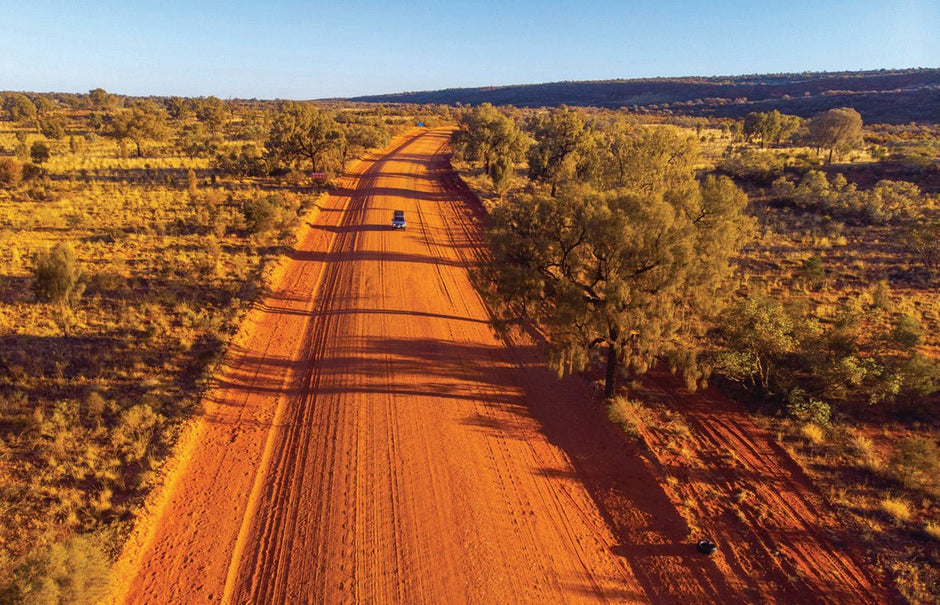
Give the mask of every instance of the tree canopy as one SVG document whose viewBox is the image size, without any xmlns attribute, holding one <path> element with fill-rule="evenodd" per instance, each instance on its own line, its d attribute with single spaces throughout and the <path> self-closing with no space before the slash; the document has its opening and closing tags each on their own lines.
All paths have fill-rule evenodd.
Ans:
<svg viewBox="0 0 940 605">
<path fill-rule="evenodd" d="M 502 113 L 491 105 L 487 103 L 464 112 L 459 119 L 459 128 L 454 135 L 454 145 L 468 161 L 480 163 L 496 185 L 516 163 L 524 159 L 531 142 L 524 132 L 520 129 L 512 118 Z"/>
<path fill-rule="evenodd" d="M 553 352 L 552 363 L 559 372 L 585 367 L 592 347 L 607 347 L 606 396 L 613 396 L 618 363 L 637 373 L 645 372 L 655 358 L 669 354 L 692 382 L 699 378 L 694 357 L 685 343 L 702 332 L 700 318 L 712 312 L 730 268 L 729 261 L 750 230 L 750 220 L 744 214 L 747 198 L 727 177 L 709 177 L 700 185 L 693 174 L 697 154 L 688 152 L 689 141 L 668 128 L 638 133 L 626 169 L 626 185 L 603 193 L 573 184 L 559 187 L 556 195 L 528 194 L 494 209 L 487 237 L 493 255 L 483 271 L 491 286 L 490 293 L 506 320 L 521 316 L 532 318 L 548 332 Z"/>
<path fill-rule="evenodd" d="M 38 112 L 35 104 L 25 94 L 14 92 L 5 94 L 3 101 L 3 109 L 7 113 L 8 119 L 14 122 L 29 122 L 35 120 Z"/>
<path fill-rule="evenodd" d="M 338 165 L 345 143 L 344 131 L 332 116 L 310 104 L 290 101 L 283 104 L 275 118 L 269 133 L 266 147 L 270 155 L 277 161 L 295 165 L 307 161 L 314 172 Z"/>
<path fill-rule="evenodd" d="M 743 134 L 748 141 L 755 136 L 759 136 L 762 148 L 767 142 L 774 142 L 778 143 L 783 140 L 787 140 L 795 134 L 804 121 L 797 116 L 783 114 L 775 109 L 769 112 L 752 112 L 745 117 L 743 125 Z"/>
<path fill-rule="evenodd" d="M 169 135 L 169 129 L 166 123 L 166 114 L 163 109 L 148 101 L 141 101 L 136 103 L 129 109 L 116 114 L 112 117 L 105 132 L 109 136 L 121 141 L 130 140 L 135 143 L 138 157 L 143 157 L 142 143 L 146 140 L 163 140 Z"/>
<path fill-rule="evenodd" d="M 828 149 L 829 153 L 827 162 L 831 163 L 834 152 L 842 153 L 858 147 L 863 144 L 862 128 L 863 122 L 860 114 L 852 108 L 836 108 L 817 115 L 806 122 L 809 133 L 809 139 L 817 148 Z"/>
<path fill-rule="evenodd" d="M 575 177 L 580 152 L 584 149 L 590 140 L 585 128 L 585 122 L 582 113 L 562 105 L 545 114 L 537 115 L 530 121 L 528 128 L 535 138 L 536 144 L 528 151 L 529 175 L 531 180 L 551 184 L 553 196 L 560 184 Z"/>
</svg>

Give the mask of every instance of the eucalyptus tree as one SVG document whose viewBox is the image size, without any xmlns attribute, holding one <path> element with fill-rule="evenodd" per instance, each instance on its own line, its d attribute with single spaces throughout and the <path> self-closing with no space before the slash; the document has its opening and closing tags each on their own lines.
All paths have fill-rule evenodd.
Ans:
<svg viewBox="0 0 940 605">
<path fill-rule="evenodd" d="M 310 104 L 288 101 L 281 105 L 274 119 L 265 145 L 270 157 L 276 161 L 296 165 L 307 161 L 313 171 L 318 172 L 339 163 L 342 152 L 346 144 L 344 131 L 331 115 Z"/>
<path fill-rule="evenodd" d="M 555 197 L 535 192 L 500 205 L 493 211 L 486 236 L 492 255 L 481 271 L 487 294 L 499 312 L 499 323 L 529 317 L 545 330 L 551 343 L 551 364 L 560 374 L 587 365 L 592 348 L 606 349 L 605 395 L 613 396 L 618 366 L 622 363 L 633 373 L 644 373 L 657 357 L 669 356 L 692 383 L 699 378 L 692 342 L 703 333 L 705 319 L 717 310 L 723 285 L 731 274 L 730 260 L 751 230 L 751 220 L 743 214 L 748 198 L 726 177 L 710 177 L 700 184 L 695 179 L 696 154 L 687 152 L 688 141 L 668 128 L 639 134 L 628 157 L 625 186 L 599 193 L 576 183 L 558 187 Z"/>
<path fill-rule="evenodd" d="M 168 136 L 170 131 L 166 121 L 166 111 L 150 101 L 138 101 L 129 109 L 122 110 L 110 117 L 105 131 L 106 135 L 122 142 L 129 140 L 135 143 L 138 157 L 143 157 L 143 142 L 147 140 L 163 140 Z"/>
<path fill-rule="evenodd" d="M 517 163 L 523 160 L 531 144 L 531 140 L 519 127 L 514 119 L 498 110 L 490 104 L 485 103 L 477 107 L 464 111 L 459 120 L 459 126 L 452 137 L 456 148 L 468 161 L 480 163 L 497 188 L 504 188 L 508 178 Z"/>
<path fill-rule="evenodd" d="M 551 185 L 551 191 L 554 196 L 559 185 L 575 179 L 580 155 L 590 143 L 590 139 L 582 112 L 562 105 L 545 114 L 537 115 L 530 122 L 528 127 L 536 142 L 528 151 L 529 176 L 532 181 L 543 182 Z"/>
<path fill-rule="evenodd" d="M 861 115 L 855 110 L 851 108 L 835 108 L 817 115 L 807 121 L 810 142 L 818 149 L 829 149 L 827 163 L 831 163 L 834 151 L 842 153 L 861 146 L 863 142 L 862 128 L 863 124 Z"/>
</svg>

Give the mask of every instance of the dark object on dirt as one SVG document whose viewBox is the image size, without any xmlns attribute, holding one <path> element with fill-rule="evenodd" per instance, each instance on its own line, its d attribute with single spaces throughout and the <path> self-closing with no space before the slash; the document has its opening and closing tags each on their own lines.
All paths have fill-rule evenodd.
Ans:
<svg viewBox="0 0 940 605">
<path fill-rule="evenodd" d="M 707 539 L 703 539 L 696 543 L 696 549 L 701 553 L 706 554 L 710 554 L 714 553 L 717 549 L 717 544 L 712 541 Z"/>
</svg>

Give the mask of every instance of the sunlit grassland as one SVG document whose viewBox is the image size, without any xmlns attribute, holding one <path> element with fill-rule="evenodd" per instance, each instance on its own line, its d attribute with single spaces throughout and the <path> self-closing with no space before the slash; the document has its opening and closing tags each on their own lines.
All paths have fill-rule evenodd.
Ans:
<svg viewBox="0 0 940 605">
<path fill-rule="evenodd" d="M 114 141 L 91 136 L 79 152 L 71 153 L 67 140 L 52 142 L 53 154 L 40 175 L 12 190 L 0 190 L 0 372 L 4 376 L 0 402 L 0 570 L 24 554 L 78 531 L 125 533 L 143 496 L 158 478 L 161 463 L 182 422 L 194 414 L 203 382 L 236 328 L 238 317 L 259 291 L 262 265 L 291 241 L 289 231 L 251 236 L 244 233 L 242 204 L 271 193 L 250 180 L 214 179 L 208 174 L 208 160 L 166 155 L 158 157 L 122 157 Z M 60 242 L 69 242 L 78 257 L 86 286 L 82 299 L 70 310 L 36 302 L 32 289 L 32 269 L 37 255 Z M 300 211 L 314 200 L 316 192 L 279 188 L 277 192 Z M 18 130 L 0 128 L 0 152 L 14 149 Z M 193 188 L 188 179 L 189 169 L 197 176 Z M 108 540 L 111 548 L 119 548 L 121 539 Z M 34 131 L 27 140 L 42 140 Z"/>
<path fill-rule="evenodd" d="M 865 133 L 867 145 L 837 156 L 831 166 L 820 151 L 800 143 L 760 145 L 731 134 L 728 121 L 699 118 L 648 116 L 637 119 L 638 126 L 652 129 L 665 122 L 692 137 L 699 152 L 698 177 L 717 172 L 732 175 L 750 197 L 749 212 L 756 220 L 755 234 L 738 255 L 734 281 L 726 286 L 733 302 L 750 299 L 781 303 L 804 333 L 835 334 L 834 326 L 848 325 L 845 343 L 860 365 L 875 359 L 896 368 L 904 358 L 923 358 L 921 379 L 929 385 L 940 351 L 940 270 L 909 244 L 911 230 L 940 221 L 939 154 L 940 129 L 933 125 L 874 126 Z M 864 387 L 851 393 L 851 377 L 815 374 L 805 368 L 817 353 L 796 347 L 783 358 L 798 369 L 785 377 L 784 389 L 814 388 L 832 395 L 826 405 L 833 415 L 825 423 L 787 418 L 788 410 L 778 397 L 761 399 L 714 374 L 711 382 L 725 387 L 772 434 L 811 477 L 845 523 L 847 532 L 909 602 L 933 602 L 940 591 L 940 545 L 937 540 L 940 512 L 940 455 L 923 443 L 938 443 L 938 394 L 930 388 L 872 402 Z M 657 443 L 656 413 L 683 414 L 682 403 L 667 406 L 654 399 L 644 400 L 643 381 L 637 380 L 610 404 L 611 418 L 636 442 L 637 435 L 645 435 L 639 446 L 652 461 L 673 457 L 687 465 L 687 456 L 672 451 L 668 437 Z M 871 193 L 882 181 L 916 185 L 917 191 L 895 205 L 895 216 L 877 218 L 877 212 L 891 212 L 888 201 L 868 215 L 847 203 L 782 199 L 774 190 L 774 182 L 784 178 L 796 185 L 811 171 L 823 176 L 830 187 L 842 178 L 844 197 L 879 202 Z M 479 164 L 458 157 L 453 164 L 487 209 L 540 190 L 529 180 L 524 162 L 510 175 L 508 188 L 500 193 Z M 892 332 L 902 319 L 919 327 L 915 345 L 903 352 L 892 341 Z M 675 504 L 692 528 L 699 524 L 695 504 L 678 498 Z M 663 472 L 660 477 L 668 494 L 678 479 Z M 603 110 L 585 110 L 602 123 L 609 114 Z M 682 440 L 693 452 L 698 438 L 693 428 L 691 438 Z M 524 112 L 506 111 L 521 123 L 528 117 Z M 720 346 L 717 337 L 709 346 Z"/>
</svg>

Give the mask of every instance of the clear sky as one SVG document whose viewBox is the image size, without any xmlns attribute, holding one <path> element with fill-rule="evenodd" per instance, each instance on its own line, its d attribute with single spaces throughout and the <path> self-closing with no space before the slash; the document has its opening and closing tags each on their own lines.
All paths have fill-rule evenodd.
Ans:
<svg viewBox="0 0 940 605">
<path fill-rule="evenodd" d="M 84 92 L 97 87 L 123 94 L 310 99 L 432 89 L 556 81 L 671 76 L 696 76 L 940 66 L 940 0 L 717 0 L 707 1 L 645 0 L 600 1 L 510 0 L 440 0 L 319 2 L 291 0 L 207 2 L 198 0 L 124 1 L 0 0 L 0 90 Z"/>
</svg>

